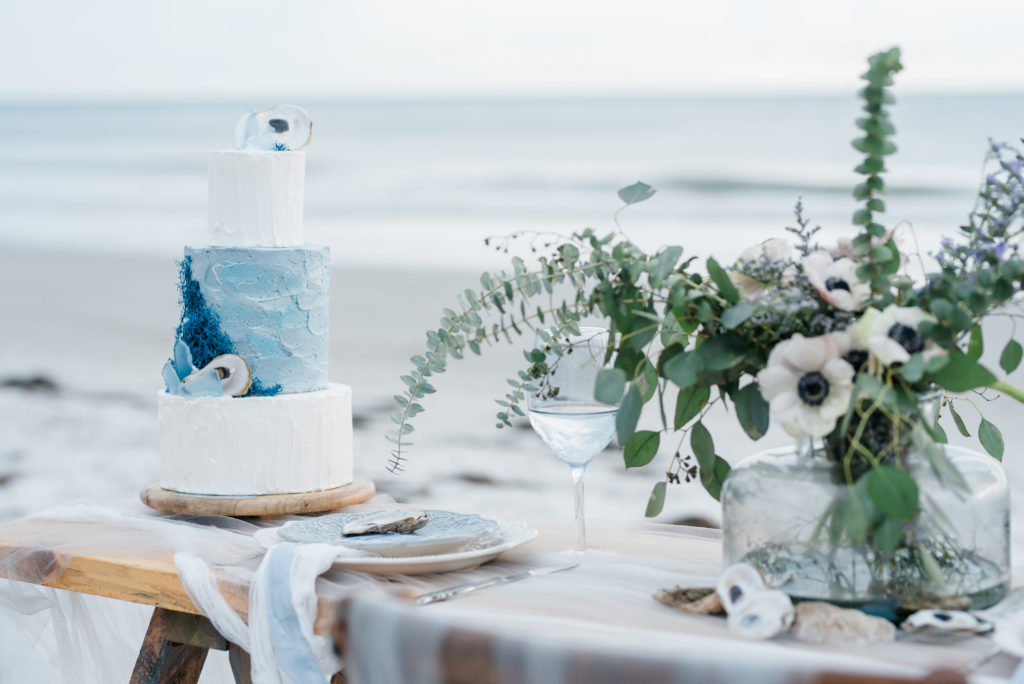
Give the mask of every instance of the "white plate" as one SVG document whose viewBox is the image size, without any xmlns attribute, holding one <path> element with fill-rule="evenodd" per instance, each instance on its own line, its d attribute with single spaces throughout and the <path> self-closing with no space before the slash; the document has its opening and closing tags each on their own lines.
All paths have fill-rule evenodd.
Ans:
<svg viewBox="0 0 1024 684">
<path fill-rule="evenodd" d="M 501 528 L 493 544 L 478 548 L 441 554 L 404 557 L 384 557 L 339 546 L 339 554 L 334 563 L 334 567 L 353 571 L 377 574 L 400 574 L 411 575 L 454 571 L 473 568 L 493 560 L 500 554 L 533 540 L 539 532 L 522 522 L 499 522 Z M 253 537 L 266 548 L 283 541 L 278 535 L 279 528 L 268 528 L 257 532 Z"/>
<path fill-rule="evenodd" d="M 382 512 L 335 513 L 287 523 L 279 531 L 279 536 L 283 541 L 301 543 L 326 543 L 375 553 L 382 556 L 405 557 L 424 555 L 435 555 L 466 548 L 476 540 L 483 540 L 497 533 L 500 528 L 499 521 L 474 514 L 465 514 L 442 510 L 426 510 L 430 520 L 424 527 L 411 533 L 388 533 L 346 537 L 341 534 L 345 524 Z"/>
</svg>

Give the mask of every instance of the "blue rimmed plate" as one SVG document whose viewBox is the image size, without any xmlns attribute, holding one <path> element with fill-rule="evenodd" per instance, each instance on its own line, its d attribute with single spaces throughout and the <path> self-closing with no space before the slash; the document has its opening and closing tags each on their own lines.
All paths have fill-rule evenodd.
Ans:
<svg viewBox="0 0 1024 684">
<path fill-rule="evenodd" d="M 288 524 L 278 530 L 278 537 L 284 541 L 302 543 L 329 543 L 348 548 L 375 553 L 387 557 L 401 557 L 443 554 L 484 541 L 498 533 L 501 527 L 498 521 L 473 514 L 464 514 L 441 510 L 426 510 L 430 522 L 415 532 L 407 534 L 389 533 L 347 537 L 342 536 L 342 529 L 347 523 L 381 512 L 357 513 L 337 513 Z"/>
</svg>

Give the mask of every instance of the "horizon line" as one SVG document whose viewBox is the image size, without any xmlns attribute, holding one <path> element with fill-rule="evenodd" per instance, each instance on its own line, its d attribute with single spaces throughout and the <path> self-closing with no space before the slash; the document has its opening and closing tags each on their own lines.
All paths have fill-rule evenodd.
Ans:
<svg viewBox="0 0 1024 684">
<path fill-rule="evenodd" d="M 857 95 L 848 91 L 832 90 L 824 91 L 755 89 L 751 90 L 712 90 L 677 92 L 662 91 L 634 92 L 586 92 L 562 93 L 543 91 L 514 93 L 506 92 L 492 92 L 470 93 L 466 92 L 391 94 L 370 92 L 328 96 L 297 91 L 275 98 L 276 102 L 300 102 L 324 104 L 476 103 L 531 102 L 621 102 L 707 100 L 781 99 L 798 100 L 802 99 L 855 100 Z M 15 93 L 0 93 L 0 106 L 19 105 L 108 105 L 124 103 L 161 105 L 230 104 L 261 98 L 264 94 L 255 91 L 225 94 L 187 93 L 148 93 L 134 96 L 128 93 L 63 94 Z M 1005 97 L 1024 96 L 1024 88 L 997 90 L 933 90 L 925 89 L 905 91 L 896 95 L 897 100 L 904 97 L 917 98 Z"/>
</svg>

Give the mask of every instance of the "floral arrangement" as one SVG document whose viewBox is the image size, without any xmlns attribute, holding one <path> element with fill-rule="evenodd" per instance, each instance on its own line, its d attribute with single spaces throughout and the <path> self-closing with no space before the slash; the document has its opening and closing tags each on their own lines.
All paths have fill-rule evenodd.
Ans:
<svg viewBox="0 0 1024 684">
<path fill-rule="evenodd" d="M 936 416 L 924 410 L 924 395 L 937 389 L 957 431 L 969 435 L 956 394 L 990 388 L 1024 402 L 1024 394 L 978 362 L 984 345 L 981 319 L 1000 313 L 1020 289 L 1024 275 L 1019 239 L 1024 227 L 1024 157 L 1011 146 L 991 141 L 986 158 L 987 173 L 975 204 L 957 237 L 944 239 L 926 268 L 923 256 L 904 253 L 884 220 L 885 158 L 896 151 L 888 111 L 894 74 L 902 69 L 897 48 L 870 57 L 861 96 L 864 110 L 853 146 L 864 155 L 853 195 L 861 203 L 851 219 L 858 231 L 852 239 L 822 246 L 799 201 L 788 239 L 774 238 L 746 250 L 733 265 L 686 255 L 682 246 L 669 246 L 648 254 L 619 231 L 601 237 L 591 229 L 547 242 L 535 268 L 514 256 L 511 272 L 483 273 L 479 287 L 467 289 L 458 299 L 458 309 L 445 309 L 439 328 L 427 332 L 427 351 L 414 358 L 393 418 L 391 469 L 401 470 L 414 417 L 423 411 L 422 398 L 434 391 L 427 378 L 445 370 L 447 361 L 537 327 L 547 332 L 547 347 L 525 353 L 526 362 L 499 403 L 498 428 L 522 415 L 526 392 L 539 392 L 549 369 L 562 352 L 560 341 L 586 317 L 603 317 L 610 330 L 608 357 L 614 365 L 600 374 L 594 394 L 599 401 L 620 405 L 616 428 L 627 468 L 650 464 L 668 437 L 677 445 L 663 479 L 654 486 L 646 511 L 650 517 L 661 511 L 669 484 L 698 480 L 716 499 L 731 467 L 717 452 L 703 418 L 714 403 L 730 405 L 746 435 L 758 440 L 774 420 L 794 437 L 818 440 L 845 484 L 865 487 L 870 512 L 838 511 L 831 525 L 857 544 L 867 540 L 884 549 L 895 549 L 903 524 L 919 512 L 919 488 L 903 462 L 910 449 L 922 453 L 943 482 L 963 487 L 963 478 L 940 447 L 947 437 Z M 1001 459 L 1004 447 L 999 430 L 982 416 L 976 433 L 984 450 Z M 625 207 L 651 198 L 656 190 L 640 182 L 617 192 Z M 1022 345 L 1012 339 L 1003 343 L 1000 365 L 1007 374 L 1021 363 Z M 653 402 L 662 423 L 660 430 L 637 430 L 641 410 Z M 508 239 L 491 245 L 508 251 Z M 911 278 L 912 266 L 925 275 Z"/>
</svg>

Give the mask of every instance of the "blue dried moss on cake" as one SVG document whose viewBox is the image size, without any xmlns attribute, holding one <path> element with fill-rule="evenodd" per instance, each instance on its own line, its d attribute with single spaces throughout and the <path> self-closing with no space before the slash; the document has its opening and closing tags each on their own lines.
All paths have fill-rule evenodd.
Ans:
<svg viewBox="0 0 1024 684">
<path fill-rule="evenodd" d="M 327 388 L 330 259 L 328 248 L 310 246 L 281 248 L 205 246 L 186 248 L 181 270 L 182 317 L 178 334 L 192 349 L 197 364 L 206 363 L 218 354 L 233 353 L 245 358 L 251 369 L 255 389 L 248 394 L 309 392 Z"/>
<path fill-rule="evenodd" d="M 179 264 L 179 284 L 182 313 L 176 332 L 177 337 L 187 345 L 192 354 L 193 362 L 200 368 L 206 365 L 216 357 L 225 354 L 237 354 L 236 350 L 230 339 L 221 328 L 219 317 L 207 304 L 198 283 L 192 273 L 192 259 L 190 255 L 186 255 Z M 278 383 L 267 388 L 254 376 L 249 390 L 244 396 L 274 396 L 282 390 Z"/>
</svg>

